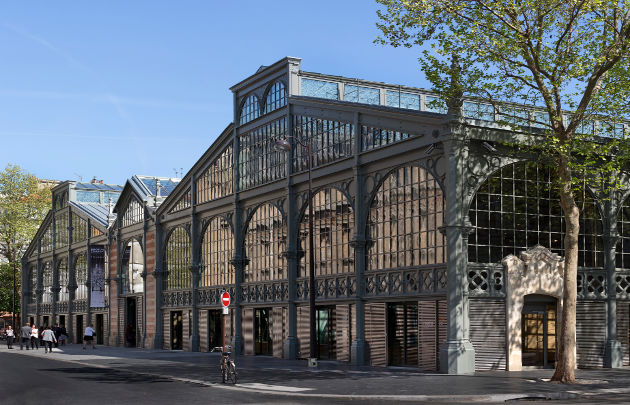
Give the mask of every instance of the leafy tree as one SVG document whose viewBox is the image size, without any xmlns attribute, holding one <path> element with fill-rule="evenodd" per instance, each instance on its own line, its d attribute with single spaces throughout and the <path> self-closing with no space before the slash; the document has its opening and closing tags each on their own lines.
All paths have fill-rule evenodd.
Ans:
<svg viewBox="0 0 630 405">
<path fill-rule="evenodd" d="M 613 175 L 624 167 L 628 149 L 625 135 L 616 124 L 627 118 L 630 110 L 630 1 L 548 0 L 472 1 L 450 0 L 376 0 L 382 5 L 377 26 L 383 32 L 376 42 L 393 46 L 421 46 L 420 65 L 437 93 L 450 102 L 451 112 L 461 109 L 461 95 L 484 98 L 496 107 L 511 105 L 513 110 L 503 107 L 506 123 L 518 117 L 518 105 L 537 107 L 544 111 L 533 125 L 543 128 L 521 142 L 530 144 L 554 169 L 563 214 L 566 220 L 565 239 L 565 275 L 560 350 L 553 380 L 569 383 L 574 382 L 578 243 L 580 206 L 575 202 L 584 178 L 602 180 L 602 174 L 610 187 L 619 187 Z M 599 138 L 589 126 L 602 116 L 607 123 L 599 127 Z"/>
<path fill-rule="evenodd" d="M 13 277 L 13 271 L 16 270 L 16 288 L 19 293 L 20 272 L 21 264 L 20 259 L 44 218 L 50 206 L 51 195 L 50 188 L 40 186 L 37 178 L 23 170 L 20 166 L 8 164 L 0 174 L 0 258 L 4 257 L 8 263 L 2 266 L 0 273 L 0 311 L 12 311 Z M 20 299 L 16 298 L 16 306 Z"/>
</svg>

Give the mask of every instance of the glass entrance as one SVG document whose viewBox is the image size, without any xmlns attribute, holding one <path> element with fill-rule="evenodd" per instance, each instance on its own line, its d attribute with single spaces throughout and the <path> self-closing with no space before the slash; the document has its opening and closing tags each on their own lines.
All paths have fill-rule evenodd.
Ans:
<svg viewBox="0 0 630 405">
<path fill-rule="evenodd" d="M 418 312 L 417 303 L 393 303 L 387 305 L 387 331 L 388 365 L 403 366 L 416 366 L 418 363 Z"/>
<path fill-rule="evenodd" d="M 271 336 L 270 315 L 271 310 L 268 308 L 260 308 L 254 310 L 255 354 L 258 355 L 272 355 L 272 351 L 273 349 Z"/>
<path fill-rule="evenodd" d="M 317 337 L 317 357 L 320 359 L 325 359 L 332 360 L 336 359 L 336 346 L 335 348 L 336 341 L 334 320 L 335 320 L 334 312 L 334 307 L 326 307 L 322 308 L 317 308 L 316 313 Z"/>
<path fill-rule="evenodd" d="M 183 350 L 183 320 L 182 311 L 172 311 L 171 314 L 171 338 L 170 336 L 172 350 Z"/>
<path fill-rule="evenodd" d="M 554 298 L 543 296 L 526 296 L 522 314 L 522 366 L 546 367 L 554 367 L 556 355 L 556 303 Z"/>
<path fill-rule="evenodd" d="M 221 332 L 222 327 L 221 310 L 209 310 L 208 313 L 208 349 L 211 350 L 215 347 L 218 347 L 222 345 Z"/>
</svg>

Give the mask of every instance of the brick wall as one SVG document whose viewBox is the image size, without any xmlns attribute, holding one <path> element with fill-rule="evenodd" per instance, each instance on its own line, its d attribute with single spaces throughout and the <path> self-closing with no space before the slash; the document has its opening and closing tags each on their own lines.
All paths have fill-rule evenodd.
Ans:
<svg viewBox="0 0 630 405">
<path fill-rule="evenodd" d="M 109 271 L 107 276 L 110 278 L 109 287 L 109 301 L 111 318 L 109 324 L 110 328 L 109 333 L 109 340 L 106 344 L 114 346 L 118 345 L 119 327 L 119 320 L 118 291 L 118 287 L 116 282 L 117 268 L 118 261 L 117 260 L 118 253 L 116 241 L 115 241 L 110 244 L 108 262 Z M 105 335 L 105 336 L 107 340 L 107 335 Z"/>
<path fill-rule="evenodd" d="M 146 333 L 145 348 L 154 349 L 155 344 L 154 339 L 156 332 L 156 315 L 157 311 L 156 288 L 155 279 L 152 273 L 155 271 L 156 256 L 155 233 L 156 232 L 152 231 L 146 233 L 146 243 L 145 247 L 146 251 L 146 261 L 145 265 L 148 275 L 145 279 L 146 293 L 145 299 L 146 303 L 146 311 L 145 315 L 146 319 Z"/>
</svg>

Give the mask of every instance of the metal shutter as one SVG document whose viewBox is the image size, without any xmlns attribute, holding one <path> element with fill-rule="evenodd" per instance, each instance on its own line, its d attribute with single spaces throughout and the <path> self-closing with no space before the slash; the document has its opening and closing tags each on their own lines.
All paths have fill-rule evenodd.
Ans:
<svg viewBox="0 0 630 405">
<path fill-rule="evenodd" d="M 506 369 L 506 358 L 507 354 L 506 341 L 506 323 L 505 300 L 481 299 L 470 298 L 469 303 L 470 339 L 475 351 L 475 366 L 476 370 L 487 370 Z"/>
<path fill-rule="evenodd" d="M 577 301 L 576 323 L 577 347 L 577 363 L 578 367 L 603 367 L 603 358 L 606 339 L 606 303 L 602 301 Z"/>
<path fill-rule="evenodd" d="M 387 366 L 387 347 L 386 324 L 386 303 L 371 303 L 365 305 L 365 333 L 368 346 L 370 364 L 374 366 Z"/>
</svg>

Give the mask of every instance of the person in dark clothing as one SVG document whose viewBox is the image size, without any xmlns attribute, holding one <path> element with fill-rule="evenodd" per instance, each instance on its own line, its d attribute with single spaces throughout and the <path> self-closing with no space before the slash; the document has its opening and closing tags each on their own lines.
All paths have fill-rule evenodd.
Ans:
<svg viewBox="0 0 630 405">
<path fill-rule="evenodd" d="M 62 324 L 59 328 L 60 336 L 59 334 L 58 340 L 61 345 L 64 346 L 68 338 L 67 333 L 67 328 L 66 330 L 65 325 Z"/>
<path fill-rule="evenodd" d="M 29 350 L 29 347 L 31 338 L 31 334 L 32 330 L 29 323 L 26 323 L 20 330 L 20 350 L 23 350 L 23 346 L 26 345 L 26 349 Z"/>
<path fill-rule="evenodd" d="M 57 323 L 53 326 L 52 331 L 55 335 L 54 346 L 57 347 L 58 347 L 58 343 L 61 332 L 60 331 L 59 325 Z"/>
</svg>

